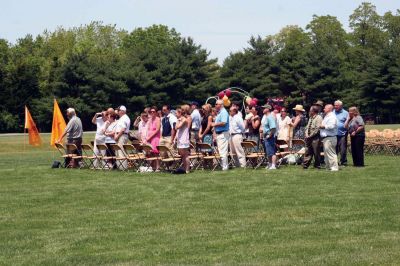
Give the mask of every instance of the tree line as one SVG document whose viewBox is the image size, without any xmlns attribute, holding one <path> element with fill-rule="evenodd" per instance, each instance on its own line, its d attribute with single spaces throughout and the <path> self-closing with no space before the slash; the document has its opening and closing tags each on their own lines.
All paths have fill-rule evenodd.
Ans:
<svg viewBox="0 0 400 266">
<path fill-rule="evenodd" d="M 249 47 L 242 51 L 230 54 L 220 67 L 215 58 L 210 58 L 210 53 L 191 38 L 184 38 L 176 30 L 163 25 L 155 25 L 145 28 L 136 28 L 131 32 L 98 22 L 69 29 L 59 28 L 52 32 L 46 31 L 34 38 L 29 34 L 12 44 L 0 38 L 0 132 L 22 132 L 24 123 L 24 105 L 28 105 L 39 129 L 46 132 L 51 129 L 53 98 L 57 98 L 62 109 L 72 106 L 76 109 L 87 130 L 92 129 L 90 121 L 94 112 L 124 104 L 131 113 L 138 113 L 146 106 L 167 104 L 174 106 L 190 100 L 204 102 L 206 98 L 225 88 L 233 86 L 243 88 L 262 101 L 270 97 L 284 97 L 287 105 L 303 104 L 307 107 L 317 99 L 329 102 L 340 98 L 346 106 L 357 105 L 363 114 L 370 114 L 383 123 L 399 123 L 400 116 L 400 10 L 379 15 L 375 6 L 369 3 L 362 3 L 349 17 L 350 31 L 346 31 L 335 16 L 314 16 L 306 27 L 288 26 L 276 34 L 263 37 L 253 35 L 249 40 Z"/>
</svg>

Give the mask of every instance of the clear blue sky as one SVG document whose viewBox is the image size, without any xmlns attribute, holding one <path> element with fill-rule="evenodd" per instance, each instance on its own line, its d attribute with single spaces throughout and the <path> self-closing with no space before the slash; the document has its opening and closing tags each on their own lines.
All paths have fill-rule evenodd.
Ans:
<svg viewBox="0 0 400 266">
<path fill-rule="evenodd" d="M 41 33 L 46 29 L 53 31 L 57 26 L 70 27 L 77 26 L 94 21 L 102 21 L 106 24 L 114 24 L 118 27 L 130 31 L 137 27 L 145 27 L 154 24 L 163 24 L 174 28 L 184 36 L 192 36 L 196 42 L 211 52 L 211 57 L 218 57 L 220 64 L 230 52 L 238 51 L 246 47 L 251 34 L 264 36 L 277 33 L 283 27 L 287 25 L 297 25 L 304 27 L 312 18 L 312 14 L 337 16 L 347 30 L 349 16 L 362 1 L 354 0 L 263 0 L 155 0 L 66 0 L 62 1 L 54 0 L 0 0 L 0 38 L 6 39 L 12 43 L 29 33 L 35 36 Z M 387 11 L 395 12 L 400 6 L 400 1 L 390 0 L 371 1 L 377 8 L 378 12 L 382 14 Z"/>
</svg>

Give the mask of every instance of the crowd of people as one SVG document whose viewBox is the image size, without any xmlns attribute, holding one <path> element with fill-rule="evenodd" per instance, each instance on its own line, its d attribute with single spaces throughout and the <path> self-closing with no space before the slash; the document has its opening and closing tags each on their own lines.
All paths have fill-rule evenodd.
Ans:
<svg viewBox="0 0 400 266">
<path fill-rule="evenodd" d="M 354 167 L 364 167 L 364 153 L 365 131 L 364 122 L 357 108 L 351 106 L 347 112 L 343 107 L 343 103 L 338 100 L 331 104 L 324 105 L 323 101 L 318 101 L 309 108 L 308 114 L 302 105 L 296 105 L 292 110 L 294 115 L 290 118 L 289 109 L 285 107 L 268 103 L 262 106 L 247 106 L 243 109 L 239 103 L 234 103 L 226 109 L 222 100 L 217 100 L 214 107 L 208 103 L 201 106 L 196 102 L 185 104 L 173 110 L 167 105 L 162 106 L 161 111 L 155 106 L 146 108 L 133 122 L 133 127 L 135 134 L 130 133 L 131 123 L 126 107 L 122 105 L 115 110 L 111 108 L 95 114 L 91 122 L 97 126 L 94 144 L 94 152 L 98 155 L 102 152 L 96 148 L 96 144 L 117 144 L 121 147 L 133 138 L 143 144 L 151 145 L 153 154 L 159 154 L 158 146 L 163 145 L 177 152 L 182 160 L 182 172 L 190 173 L 189 149 L 199 143 L 208 143 L 212 149 L 217 149 L 221 159 L 222 171 L 229 170 L 228 155 L 233 156 L 234 167 L 246 167 L 246 155 L 242 143 L 244 139 L 254 142 L 254 152 L 263 150 L 268 161 L 267 170 L 277 170 L 277 153 L 281 147 L 276 143 L 287 143 L 287 147 L 294 150 L 304 148 L 304 156 L 301 163 L 304 169 L 308 169 L 313 161 L 313 168 L 319 169 L 324 165 L 329 171 L 338 171 L 340 166 L 347 166 L 347 143 L 350 135 L 351 149 Z M 59 142 L 67 135 L 67 143 L 73 143 L 80 149 L 83 131 L 81 122 L 73 108 L 67 108 L 67 114 L 69 121 L 64 133 Z M 159 171 L 160 165 L 156 159 L 152 164 L 153 171 Z M 116 156 L 124 156 L 122 151 L 117 151 Z M 304 146 L 293 140 L 303 140 Z M 109 148 L 110 155 L 115 156 Z"/>
</svg>

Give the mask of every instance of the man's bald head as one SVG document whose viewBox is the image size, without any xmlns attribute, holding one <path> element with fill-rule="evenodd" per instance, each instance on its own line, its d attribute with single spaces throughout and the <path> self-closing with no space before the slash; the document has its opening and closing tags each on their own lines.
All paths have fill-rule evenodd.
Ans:
<svg viewBox="0 0 400 266">
<path fill-rule="evenodd" d="M 218 112 L 223 106 L 223 100 L 220 100 L 220 99 L 216 101 L 215 107 Z"/>
<path fill-rule="evenodd" d="M 324 111 L 326 114 L 333 111 L 333 107 L 334 108 L 332 104 L 329 104 L 325 105 Z"/>
</svg>

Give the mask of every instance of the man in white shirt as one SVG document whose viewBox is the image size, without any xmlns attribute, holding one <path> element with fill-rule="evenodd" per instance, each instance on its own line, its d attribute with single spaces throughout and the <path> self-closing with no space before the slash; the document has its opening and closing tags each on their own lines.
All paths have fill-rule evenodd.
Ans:
<svg viewBox="0 0 400 266">
<path fill-rule="evenodd" d="M 201 125 L 201 117 L 200 113 L 198 109 L 198 105 L 200 105 L 196 102 L 192 102 L 191 104 L 191 108 L 192 112 L 191 115 L 192 119 L 191 132 L 191 140 L 195 141 L 196 143 L 199 141 L 199 137 L 198 135 Z"/>
<path fill-rule="evenodd" d="M 217 115 L 214 122 L 212 124 L 212 128 L 213 126 L 216 136 L 216 140 L 219 154 L 221 158 L 222 170 L 224 171 L 228 170 L 228 152 L 230 135 L 229 132 L 229 115 L 223 105 L 223 101 L 219 99 L 216 101 L 215 108 L 217 112 Z"/>
<path fill-rule="evenodd" d="M 122 105 L 118 108 L 119 119 L 117 122 L 115 135 L 114 138 L 117 144 L 123 149 L 123 144 L 127 144 L 130 125 L 131 122 L 130 119 L 126 113 L 126 107 Z M 120 169 L 127 169 L 127 160 L 123 160 L 122 167 L 120 164 Z M 124 157 L 124 153 L 122 151 L 118 151 L 117 156 L 118 157 Z"/>
<path fill-rule="evenodd" d="M 229 128 L 229 132 L 231 137 L 229 143 L 230 148 L 236 167 L 246 167 L 246 159 L 244 150 L 241 144 L 243 140 L 243 135 L 245 128 L 244 122 L 242 116 L 235 107 L 230 107 Z"/>
<path fill-rule="evenodd" d="M 324 109 L 325 116 L 320 127 L 320 134 L 323 145 L 326 169 L 333 171 L 337 171 L 339 170 L 336 150 L 337 140 L 338 122 L 336 116 L 333 112 L 333 105 L 327 104 Z"/>
</svg>

